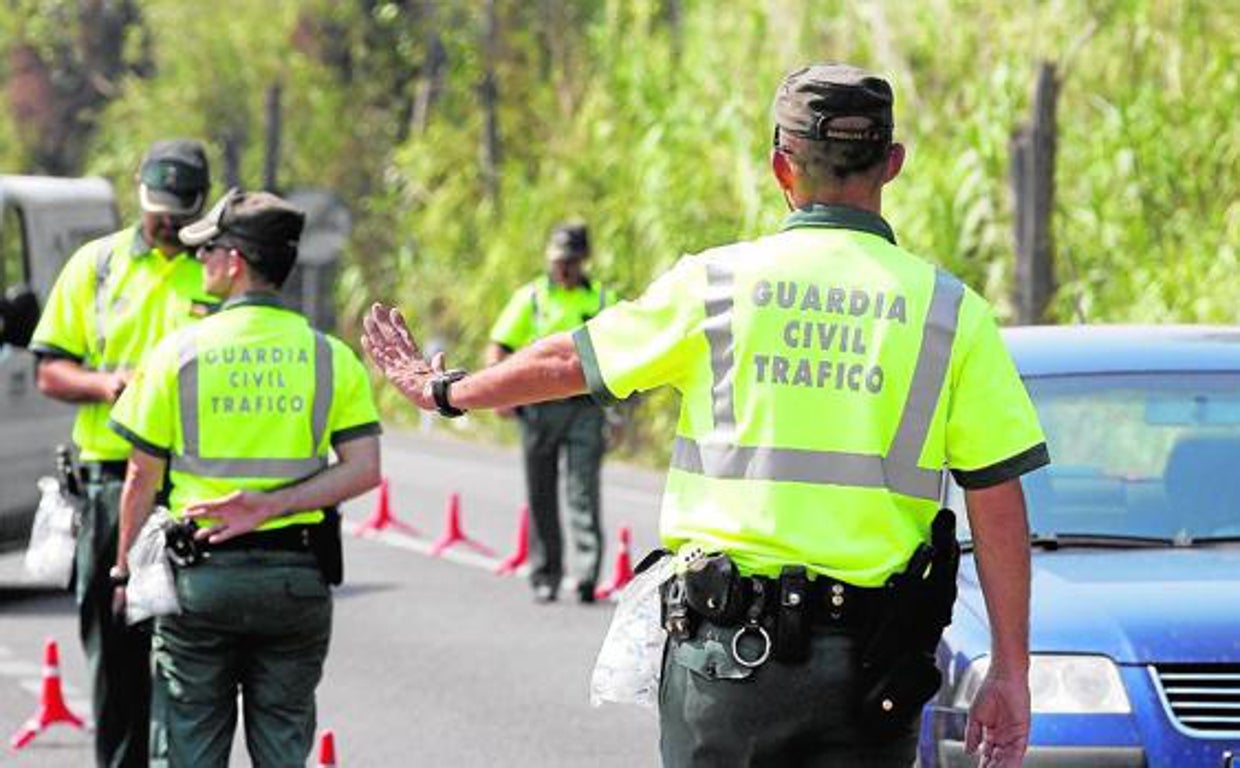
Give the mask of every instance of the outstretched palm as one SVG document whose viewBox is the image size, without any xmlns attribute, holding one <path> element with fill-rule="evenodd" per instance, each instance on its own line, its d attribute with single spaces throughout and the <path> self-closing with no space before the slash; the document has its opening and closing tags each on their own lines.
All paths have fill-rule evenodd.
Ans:
<svg viewBox="0 0 1240 768">
<path fill-rule="evenodd" d="M 443 354 L 439 354 L 429 363 L 423 356 L 402 315 L 398 309 L 375 303 L 363 320 L 364 331 L 360 340 L 364 351 L 389 381 L 408 399 L 420 408 L 426 410 L 434 410 L 435 406 L 427 385 L 433 378 L 444 371 Z"/>
</svg>

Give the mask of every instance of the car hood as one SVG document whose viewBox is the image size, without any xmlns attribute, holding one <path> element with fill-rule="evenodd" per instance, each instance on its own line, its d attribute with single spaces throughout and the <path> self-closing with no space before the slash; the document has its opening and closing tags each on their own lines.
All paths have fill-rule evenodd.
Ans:
<svg viewBox="0 0 1240 768">
<path fill-rule="evenodd" d="M 1240 547 L 1151 550 L 1063 550 L 1052 552 L 1034 551 L 1031 617 L 1031 651 L 1104 654 L 1121 663 L 1214 663 L 1240 660 Z M 964 620 L 985 623 L 985 609 L 972 557 L 962 559 L 959 606 L 972 615 Z"/>
</svg>

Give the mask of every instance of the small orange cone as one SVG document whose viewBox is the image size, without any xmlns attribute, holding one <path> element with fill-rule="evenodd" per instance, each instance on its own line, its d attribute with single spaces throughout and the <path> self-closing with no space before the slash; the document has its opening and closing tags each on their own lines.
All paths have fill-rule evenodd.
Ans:
<svg viewBox="0 0 1240 768">
<path fill-rule="evenodd" d="M 337 768 L 336 753 L 334 739 L 334 733 L 331 729 L 326 729 L 321 732 L 319 745 L 318 764 L 317 768 Z"/>
<path fill-rule="evenodd" d="M 530 512 L 528 504 L 522 504 L 519 513 L 517 539 L 515 551 L 499 564 L 494 571 L 499 575 L 514 575 L 519 568 L 527 562 L 529 553 L 529 536 Z"/>
<path fill-rule="evenodd" d="M 460 497 L 459 493 L 454 492 L 449 495 L 446 517 L 446 529 L 443 535 L 435 542 L 430 551 L 430 556 L 438 556 L 447 549 L 457 544 L 461 544 L 487 556 L 494 556 L 493 551 L 481 543 L 467 536 L 463 531 L 460 516 Z"/>
<path fill-rule="evenodd" d="M 369 517 L 355 528 L 354 534 L 360 536 L 369 532 L 378 532 L 392 527 L 409 535 L 416 536 L 420 534 L 414 527 L 396 519 L 391 510 L 389 480 L 385 476 L 381 481 L 375 509 Z"/>
<path fill-rule="evenodd" d="M 45 644 L 45 659 L 39 708 L 12 738 L 10 743 L 13 749 L 21 749 L 31 742 L 37 735 L 51 725 L 57 723 L 66 723 L 78 728 L 84 728 L 83 722 L 68 709 L 63 697 L 59 668 L 59 657 L 57 642 L 49 637 Z"/>
<path fill-rule="evenodd" d="M 620 545 L 616 557 L 612 581 L 606 585 L 600 585 L 596 590 L 595 595 L 596 599 L 603 600 L 616 594 L 633 579 L 633 573 L 630 550 L 631 540 L 631 532 L 629 526 L 622 526 L 619 531 Z"/>
</svg>

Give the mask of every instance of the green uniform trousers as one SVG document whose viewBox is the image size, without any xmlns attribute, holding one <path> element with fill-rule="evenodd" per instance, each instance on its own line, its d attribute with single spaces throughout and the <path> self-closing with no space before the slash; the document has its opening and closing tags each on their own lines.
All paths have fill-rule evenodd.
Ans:
<svg viewBox="0 0 1240 768">
<path fill-rule="evenodd" d="M 905 731 L 879 739 L 865 734 L 856 718 L 859 643 L 848 629 L 818 626 L 813 629 L 811 657 L 807 662 L 792 665 L 771 661 L 751 670 L 734 661 L 730 645 L 736 630 L 703 622 L 692 639 L 667 643 L 660 690 L 660 749 L 664 768 L 909 768 L 915 759 L 917 718 L 913 718 Z M 752 631 L 741 638 L 742 657 L 756 659 L 762 652 L 761 641 Z"/>
<path fill-rule="evenodd" d="M 176 582 L 181 614 L 157 618 L 154 641 L 156 713 L 163 713 L 152 748 L 153 764 L 181 768 L 226 768 L 236 725 L 238 692 L 242 699 L 246 742 L 252 765 L 261 768 L 304 766 L 313 745 L 316 723 L 315 690 L 321 678 L 331 634 L 332 599 L 311 553 L 257 550 L 212 551 L 209 561 L 177 570 Z"/>
<path fill-rule="evenodd" d="M 92 705 L 95 721 L 95 761 L 100 768 L 137 768 L 148 764 L 151 680 L 149 623 L 131 627 L 112 613 L 112 588 L 107 574 L 117 558 L 119 501 L 122 485 L 123 463 L 105 465 L 86 464 L 85 501 L 75 550 L 76 596 L 79 609 L 80 633 L 86 655 L 92 690 Z"/>
<path fill-rule="evenodd" d="M 563 547 L 558 506 L 559 466 L 561 452 L 566 456 L 566 484 L 568 515 L 574 552 L 573 573 L 579 584 L 592 587 L 598 580 L 603 545 L 600 515 L 600 470 L 605 447 L 603 432 L 605 420 L 602 409 L 586 396 L 522 407 L 520 418 L 529 508 L 531 512 L 530 545 L 531 582 L 535 585 L 546 584 L 557 590 L 563 575 Z"/>
</svg>

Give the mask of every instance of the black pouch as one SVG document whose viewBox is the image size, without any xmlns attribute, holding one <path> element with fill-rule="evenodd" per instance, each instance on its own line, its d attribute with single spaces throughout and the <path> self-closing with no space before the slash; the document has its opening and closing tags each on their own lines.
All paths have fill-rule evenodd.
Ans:
<svg viewBox="0 0 1240 768">
<path fill-rule="evenodd" d="M 684 574 L 678 574 L 664 582 L 660 587 L 661 603 L 661 618 L 662 624 L 672 640 L 683 641 L 692 636 L 695 626 L 694 616 L 686 600 L 685 579 Z"/>
<path fill-rule="evenodd" d="M 802 566 L 786 566 L 782 569 L 779 581 L 779 596 L 772 649 L 772 658 L 787 663 L 798 663 L 806 661 L 810 654 L 810 617 L 808 613 L 808 596 L 809 584 L 806 569 Z"/>
<path fill-rule="evenodd" d="M 924 653 L 910 653 L 902 656 L 892 665 L 870 670 L 871 674 L 863 674 L 863 689 L 859 713 L 862 726 L 868 733 L 877 736 L 887 736 L 908 727 L 924 706 L 941 686 L 942 676 L 931 655 Z"/>
<path fill-rule="evenodd" d="M 740 621 L 745 609 L 742 581 L 734 563 L 725 553 L 715 553 L 696 560 L 689 565 L 684 575 L 686 601 L 693 611 L 710 622 L 724 626 L 734 625 Z"/>
<path fill-rule="evenodd" d="M 164 531 L 166 547 L 170 561 L 178 567 L 183 568 L 195 566 L 208 557 L 205 547 L 194 537 L 199 527 L 191 520 L 178 520 L 169 525 Z"/>
<path fill-rule="evenodd" d="M 325 583 L 332 586 L 340 585 L 343 580 L 343 556 L 341 536 L 341 517 L 337 507 L 333 506 L 324 510 L 325 517 L 321 523 L 310 529 L 310 548 L 316 560 Z"/>
</svg>

